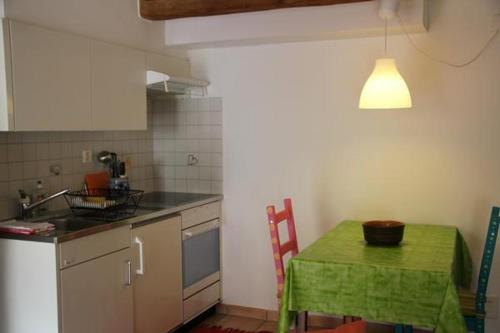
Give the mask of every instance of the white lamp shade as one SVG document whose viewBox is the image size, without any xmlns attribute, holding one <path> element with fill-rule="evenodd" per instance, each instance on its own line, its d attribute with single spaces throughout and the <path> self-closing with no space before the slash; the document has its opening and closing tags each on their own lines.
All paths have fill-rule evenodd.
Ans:
<svg viewBox="0 0 500 333">
<path fill-rule="evenodd" d="M 412 99 L 407 85 L 403 78 L 400 74 L 396 66 L 395 60 L 391 58 L 376 59 L 375 68 L 366 82 L 361 93 L 359 104 L 359 109 L 387 109 L 412 108 Z"/>
</svg>

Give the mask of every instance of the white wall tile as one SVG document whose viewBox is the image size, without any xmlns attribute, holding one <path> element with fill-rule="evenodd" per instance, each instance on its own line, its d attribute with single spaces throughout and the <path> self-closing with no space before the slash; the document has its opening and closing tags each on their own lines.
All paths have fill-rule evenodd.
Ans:
<svg viewBox="0 0 500 333">
<path fill-rule="evenodd" d="M 49 159 L 58 159 L 62 157 L 62 144 L 59 142 L 51 142 L 53 143 L 49 143 L 48 147 Z"/>
<path fill-rule="evenodd" d="M 8 160 L 8 152 L 7 145 L 5 144 L 0 144 L 0 162 L 7 162 Z"/>
<path fill-rule="evenodd" d="M 199 193 L 200 191 L 200 184 L 199 180 L 194 180 L 190 179 L 192 180 L 187 180 L 187 192 L 192 193 Z"/>
<path fill-rule="evenodd" d="M 222 125 L 222 112 L 220 111 L 209 112 L 209 124 L 214 125 Z"/>
<path fill-rule="evenodd" d="M 35 143 L 27 143 L 23 144 L 23 160 L 26 161 L 36 161 L 37 159 L 37 144 Z"/>
<path fill-rule="evenodd" d="M 23 145 L 21 144 L 9 144 L 8 147 L 8 161 L 11 162 L 18 162 L 23 160 Z"/>
<path fill-rule="evenodd" d="M 178 192 L 186 192 L 187 190 L 187 181 L 184 179 L 176 179 L 175 182 L 175 191 Z"/>
<path fill-rule="evenodd" d="M 210 98 L 210 110 L 213 111 L 222 111 L 223 104 L 223 100 L 221 98 L 213 97 L 214 98 Z"/>
<path fill-rule="evenodd" d="M 199 98 L 195 99 L 176 98 L 167 99 L 162 102 L 155 102 L 153 116 L 154 120 L 158 122 L 150 132 L 153 139 L 151 147 L 154 151 L 152 158 L 154 165 L 152 186 L 156 189 L 195 192 L 211 193 L 215 190 L 222 191 L 222 128 L 222 102 L 220 98 Z M 199 161 L 196 166 L 187 166 L 187 153 L 193 153 L 198 155 Z"/>
<path fill-rule="evenodd" d="M 8 181 L 9 179 L 9 165 L 6 163 L 0 163 L 0 180 L 1 182 Z"/>
<path fill-rule="evenodd" d="M 8 171 L 9 176 L 9 180 L 23 180 L 23 163 L 21 162 L 15 162 L 13 163 L 9 163 L 9 173 Z"/>
<path fill-rule="evenodd" d="M 189 166 L 185 169 L 187 170 L 187 174 L 186 178 L 189 179 L 199 179 L 200 171 L 200 167 L 196 166 Z"/>
<path fill-rule="evenodd" d="M 200 166 L 199 169 L 199 179 L 202 180 L 211 180 L 211 167 L 209 166 Z"/>
<path fill-rule="evenodd" d="M 24 179 L 35 178 L 38 176 L 38 169 L 37 171 L 38 165 L 36 161 L 30 161 L 28 162 L 24 162 L 23 167 L 23 175 Z"/>
</svg>

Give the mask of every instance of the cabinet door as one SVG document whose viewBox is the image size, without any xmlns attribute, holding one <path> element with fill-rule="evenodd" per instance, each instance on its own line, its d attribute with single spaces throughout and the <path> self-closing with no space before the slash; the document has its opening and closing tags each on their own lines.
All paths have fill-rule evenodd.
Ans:
<svg viewBox="0 0 500 333">
<path fill-rule="evenodd" d="M 133 291 L 130 285 L 131 254 L 129 248 L 65 269 L 61 271 L 61 293 L 62 333 L 133 333 Z"/>
<path fill-rule="evenodd" d="M 132 49 L 97 41 L 91 41 L 92 77 L 92 119 L 93 129 L 100 130 L 124 130 L 147 129 L 146 77 L 146 55 L 142 52 Z"/>
<path fill-rule="evenodd" d="M 18 22 L 11 22 L 11 39 L 14 121 L 15 131 L 42 130 L 86 130 L 91 129 L 90 40 L 65 33 L 48 30 Z"/>
<path fill-rule="evenodd" d="M 132 241 L 135 245 L 135 250 L 137 258 L 134 262 L 138 263 L 136 269 L 140 270 L 142 267 L 142 272 L 137 272 L 134 284 L 135 333 L 162 333 L 168 331 L 182 323 L 183 318 L 182 311 L 181 235 L 181 217 L 175 217 L 144 226 L 132 230 Z M 140 249 L 142 245 L 142 256 Z"/>
</svg>

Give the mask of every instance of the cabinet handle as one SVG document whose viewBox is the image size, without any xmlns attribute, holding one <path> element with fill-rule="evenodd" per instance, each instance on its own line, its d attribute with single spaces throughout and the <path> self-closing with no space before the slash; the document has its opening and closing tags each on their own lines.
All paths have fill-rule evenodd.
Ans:
<svg viewBox="0 0 500 333">
<path fill-rule="evenodd" d="M 139 275 L 143 275 L 145 274 L 144 255 L 144 242 L 140 237 L 136 236 L 134 240 L 134 243 L 138 244 L 139 248 L 139 267 L 136 271 L 136 274 Z"/>
<path fill-rule="evenodd" d="M 128 276 L 126 285 L 129 286 L 133 285 L 132 284 L 132 265 L 131 260 L 127 260 L 126 262 L 128 270 Z"/>
</svg>

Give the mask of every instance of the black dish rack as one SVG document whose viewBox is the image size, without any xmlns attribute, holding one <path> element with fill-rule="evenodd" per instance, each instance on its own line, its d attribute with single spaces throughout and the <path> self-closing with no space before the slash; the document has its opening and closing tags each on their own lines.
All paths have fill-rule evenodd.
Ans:
<svg viewBox="0 0 500 333">
<path fill-rule="evenodd" d="M 72 191 L 65 194 L 65 198 L 70 208 L 75 216 L 81 216 L 104 220 L 115 220 L 128 217 L 134 215 L 143 195 L 144 191 L 140 190 L 121 190 L 99 189 L 90 190 Z"/>
</svg>

